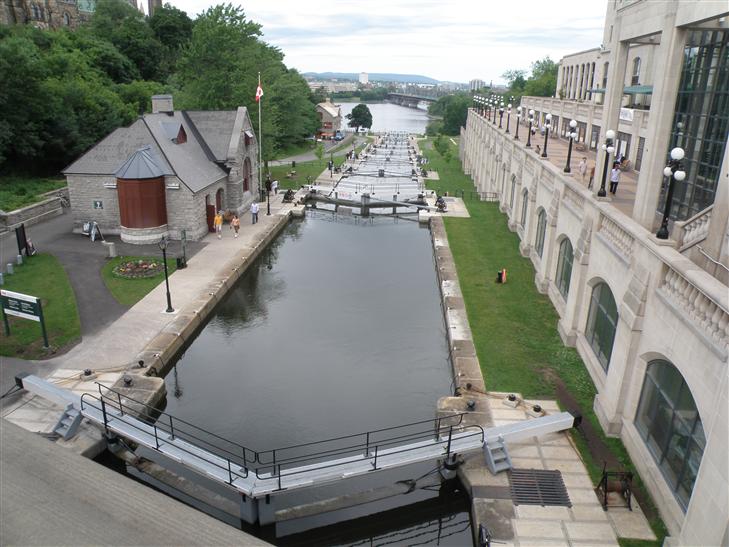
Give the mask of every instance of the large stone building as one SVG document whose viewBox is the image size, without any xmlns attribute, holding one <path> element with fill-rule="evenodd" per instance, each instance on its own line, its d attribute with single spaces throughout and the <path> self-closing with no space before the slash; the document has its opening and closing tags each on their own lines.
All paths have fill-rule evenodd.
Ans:
<svg viewBox="0 0 729 547">
<path fill-rule="evenodd" d="M 240 107 L 234 111 L 175 111 L 171 95 L 159 95 L 152 98 L 153 110 L 130 125 L 116 130 L 63 170 L 67 180 L 76 230 L 80 230 L 84 223 L 96 221 L 104 233 L 120 234 L 123 241 L 134 243 L 156 242 L 163 236 L 179 239 L 184 231 L 188 239 L 199 239 L 213 229 L 212 222 L 215 212 L 221 210 L 242 213 L 259 194 L 258 181 L 257 140 L 246 108 Z"/>
<path fill-rule="evenodd" d="M 0 24 L 10 25 L 19 24 L 30 24 L 39 28 L 48 29 L 54 29 L 66 27 L 75 28 L 90 19 L 96 7 L 96 0 L 0 0 Z"/>
<path fill-rule="evenodd" d="M 729 148 L 726 135 L 729 128 L 729 9 L 725 0 L 609 0 L 602 47 L 563 58 L 559 69 L 558 99 L 524 97 L 520 138 L 515 139 L 513 119 L 510 133 L 482 108 L 471 110 L 460 142 L 463 165 L 485 198 L 496 200 L 520 239 L 522 253 L 534 263 L 536 286 L 549 296 L 559 316 L 558 328 L 565 344 L 576 347 L 598 390 L 593 407 L 607 435 L 620 436 L 658 507 L 671 535 L 670 545 L 729 545 Z M 592 190 L 574 174 L 563 171 L 565 155 L 552 164 L 572 118 L 577 121 L 578 145 L 597 168 Z M 628 156 L 635 194 L 627 204 L 600 191 L 603 170 L 619 152 Z M 525 147 L 527 111 L 535 110 L 535 123 L 541 127 L 548 113 L 555 131 L 549 156 L 534 153 L 542 138 Z M 680 170 L 686 177 L 664 175 L 670 151 L 679 146 L 685 153 Z M 676 188 L 670 200 L 669 239 L 656 238 L 670 185 Z M 616 132 L 613 142 L 606 142 L 607 129 Z M 624 197 L 629 191 L 622 186 L 617 194 Z"/>
</svg>

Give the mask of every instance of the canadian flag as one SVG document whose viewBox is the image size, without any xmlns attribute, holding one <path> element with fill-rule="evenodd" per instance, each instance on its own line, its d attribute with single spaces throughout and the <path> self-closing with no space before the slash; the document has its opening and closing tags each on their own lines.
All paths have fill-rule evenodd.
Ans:
<svg viewBox="0 0 729 547">
<path fill-rule="evenodd" d="M 255 98 L 256 102 L 259 102 L 261 97 L 263 96 L 263 91 L 259 81 L 259 83 L 257 87 Z"/>
</svg>

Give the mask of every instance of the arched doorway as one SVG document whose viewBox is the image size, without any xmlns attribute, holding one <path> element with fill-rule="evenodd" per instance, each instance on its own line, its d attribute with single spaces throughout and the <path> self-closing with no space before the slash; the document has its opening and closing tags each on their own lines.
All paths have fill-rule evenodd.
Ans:
<svg viewBox="0 0 729 547">
<path fill-rule="evenodd" d="M 223 201 L 224 193 L 223 195 L 223 190 L 222 188 L 217 190 L 216 195 L 216 201 L 215 203 L 216 211 L 221 211 L 223 210 L 223 206 L 224 200 Z"/>
<path fill-rule="evenodd" d="M 252 169 L 250 159 L 246 158 L 244 162 L 243 172 L 244 176 L 243 183 L 243 191 L 246 192 L 250 190 L 250 185 L 252 174 Z"/>
<path fill-rule="evenodd" d="M 209 194 L 205 196 L 205 203 L 206 219 L 209 232 L 215 232 L 214 225 L 214 219 L 216 210 L 215 206 L 211 202 L 211 197 Z"/>
</svg>

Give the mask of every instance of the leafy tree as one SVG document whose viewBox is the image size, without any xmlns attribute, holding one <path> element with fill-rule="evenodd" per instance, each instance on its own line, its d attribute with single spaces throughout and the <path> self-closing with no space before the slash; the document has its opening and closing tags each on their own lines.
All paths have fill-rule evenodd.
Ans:
<svg viewBox="0 0 729 547">
<path fill-rule="evenodd" d="M 173 50 L 178 50 L 185 46 L 190 40 L 192 36 L 193 22 L 185 12 L 167 3 L 156 9 L 149 20 L 149 24 L 155 36 L 161 44 Z"/>
<path fill-rule="evenodd" d="M 548 57 L 537 61 L 532 64 L 532 72 L 524 87 L 523 92 L 525 95 L 550 97 L 555 94 L 558 70 L 558 64 L 553 61 Z"/>
<path fill-rule="evenodd" d="M 452 95 L 447 95 L 440 98 L 429 107 L 429 114 L 433 116 L 439 116 L 443 118 L 439 129 L 442 133 L 449 135 L 456 135 L 460 133 L 460 128 L 465 125 L 469 106 L 473 103 L 470 95 L 466 93 L 459 93 Z M 435 126 L 431 130 L 431 134 L 435 130 Z"/>
<path fill-rule="evenodd" d="M 354 107 L 351 113 L 345 116 L 349 120 L 348 125 L 350 127 L 355 127 L 358 131 L 360 127 L 372 128 L 372 115 L 366 104 L 359 104 Z"/>
<path fill-rule="evenodd" d="M 502 76 L 507 82 L 512 93 L 519 93 L 523 91 L 526 84 L 526 70 L 507 70 Z"/>
<path fill-rule="evenodd" d="M 321 86 L 311 92 L 311 102 L 315 105 L 326 101 L 327 97 L 327 93 L 324 87 Z"/>
<path fill-rule="evenodd" d="M 315 149 L 315 154 L 321 165 L 323 159 L 325 150 L 324 151 L 324 146 L 322 143 L 318 143 Z"/>
</svg>

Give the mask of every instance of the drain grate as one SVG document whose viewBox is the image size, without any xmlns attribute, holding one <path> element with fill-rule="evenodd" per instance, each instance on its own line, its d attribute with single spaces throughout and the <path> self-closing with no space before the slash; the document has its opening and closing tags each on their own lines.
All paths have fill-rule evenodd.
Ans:
<svg viewBox="0 0 729 547">
<path fill-rule="evenodd" d="M 511 491 L 512 501 L 516 505 L 564 506 L 568 507 L 572 506 L 561 475 L 560 471 L 552 470 L 524 469 L 512 469 L 510 473 Z"/>
</svg>

